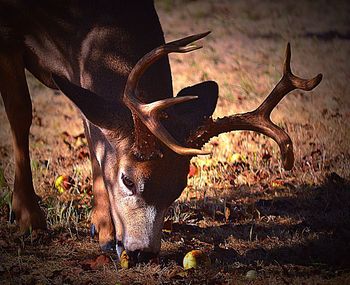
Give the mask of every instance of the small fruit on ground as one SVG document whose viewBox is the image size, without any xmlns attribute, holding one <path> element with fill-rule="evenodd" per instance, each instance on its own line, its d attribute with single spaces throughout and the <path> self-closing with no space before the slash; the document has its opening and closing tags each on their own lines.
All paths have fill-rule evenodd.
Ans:
<svg viewBox="0 0 350 285">
<path fill-rule="evenodd" d="M 120 264 L 122 268 L 129 268 L 130 264 L 129 263 L 129 256 L 127 254 L 125 250 L 121 253 L 120 260 Z"/>
<path fill-rule="evenodd" d="M 246 274 L 246 278 L 249 280 L 255 280 L 257 277 L 257 271 L 253 270 L 249 270 Z"/>
<path fill-rule="evenodd" d="M 74 180 L 69 176 L 65 175 L 60 175 L 55 181 L 55 187 L 58 191 L 58 192 L 62 194 L 63 193 L 67 190 L 69 190 L 72 186 L 74 184 Z"/>
<path fill-rule="evenodd" d="M 192 269 L 190 268 L 195 268 L 206 267 L 210 265 L 210 259 L 203 251 L 199 250 L 192 250 L 186 254 L 183 260 L 183 266 L 185 270 Z"/>
</svg>

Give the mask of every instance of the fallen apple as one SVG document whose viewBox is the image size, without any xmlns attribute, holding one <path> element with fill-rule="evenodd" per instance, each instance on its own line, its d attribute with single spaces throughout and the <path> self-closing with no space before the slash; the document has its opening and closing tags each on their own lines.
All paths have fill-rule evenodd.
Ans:
<svg viewBox="0 0 350 285">
<path fill-rule="evenodd" d="M 249 280 L 255 280 L 257 277 L 257 271 L 253 270 L 249 270 L 246 274 L 246 278 Z"/>
<path fill-rule="evenodd" d="M 122 268 L 127 268 L 125 269 L 129 268 L 130 264 L 129 263 L 129 256 L 127 254 L 125 250 L 124 250 L 121 255 L 120 258 L 120 264 Z"/>
<path fill-rule="evenodd" d="M 203 251 L 199 250 L 192 250 L 186 254 L 183 260 L 183 266 L 185 270 L 187 270 L 193 268 L 207 267 L 211 265 L 210 259 Z"/>
<path fill-rule="evenodd" d="M 55 187 L 58 191 L 58 192 L 62 194 L 63 193 L 68 190 L 74 185 L 74 181 L 70 176 L 64 175 L 60 175 L 60 176 L 56 178 L 55 183 Z"/>
</svg>

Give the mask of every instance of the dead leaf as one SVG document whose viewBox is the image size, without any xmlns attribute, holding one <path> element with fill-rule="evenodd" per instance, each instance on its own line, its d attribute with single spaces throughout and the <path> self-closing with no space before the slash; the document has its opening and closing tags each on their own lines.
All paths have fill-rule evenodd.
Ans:
<svg viewBox="0 0 350 285">
<path fill-rule="evenodd" d="M 162 231 L 164 232 L 171 233 L 173 229 L 172 224 L 173 224 L 172 220 L 166 220 L 164 223 Z"/>
<path fill-rule="evenodd" d="M 231 215 L 231 210 L 229 205 L 226 205 L 225 208 L 225 219 L 226 223 L 228 223 Z"/>
<path fill-rule="evenodd" d="M 198 167 L 194 164 L 190 164 L 188 176 L 190 178 L 196 176 L 198 173 Z"/>
<path fill-rule="evenodd" d="M 175 276 L 176 277 L 182 277 L 183 278 L 188 276 L 188 271 L 180 271 L 182 272 L 178 272 Z"/>
<path fill-rule="evenodd" d="M 82 268 L 85 270 L 94 270 L 98 268 L 102 267 L 110 262 L 110 258 L 105 255 L 99 255 L 95 260 L 91 259 L 88 259 L 82 262 Z"/>
<path fill-rule="evenodd" d="M 95 261 L 95 265 L 96 269 L 98 267 L 102 267 L 104 265 L 108 264 L 110 262 L 110 258 L 105 255 L 101 255 L 97 257 Z"/>
</svg>

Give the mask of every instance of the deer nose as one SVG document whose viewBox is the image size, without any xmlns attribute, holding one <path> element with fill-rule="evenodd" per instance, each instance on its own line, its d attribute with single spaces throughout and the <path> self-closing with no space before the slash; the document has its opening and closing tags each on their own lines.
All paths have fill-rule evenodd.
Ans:
<svg viewBox="0 0 350 285">
<path fill-rule="evenodd" d="M 149 261 L 153 261 L 157 260 L 158 254 L 152 252 L 140 251 L 142 250 L 129 251 L 127 250 L 126 252 L 129 257 L 129 261 L 130 260 L 132 264 L 143 263 L 148 263 Z"/>
</svg>

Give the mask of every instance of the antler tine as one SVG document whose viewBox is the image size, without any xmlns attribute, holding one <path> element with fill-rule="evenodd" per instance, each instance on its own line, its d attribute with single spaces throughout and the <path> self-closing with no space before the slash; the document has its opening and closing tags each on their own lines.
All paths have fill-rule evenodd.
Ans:
<svg viewBox="0 0 350 285">
<path fill-rule="evenodd" d="M 301 89 L 307 91 L 311 90 L 317 86 L 322 79 L 322 73 L 309 80 L 300 78 L 292 74 L 290 66 L 291 53 L 290 48 L 290 43 L 287 44 L 285 60 L 283 70 L 283 75 L 281 79 L 275 87 L 259 107 L 255 110 L 251 112 L 229 116 L 215 120 L 209 120 L 192 134 L 188 140 L 189 145 L 200 147 L 212 137 L 218 135 L 221 133 L 237 130 L 249 130 L 261 133 L 271 138 L 276 141 L 280 148 L 284 169 L 289 170 L 293 167 L 294 161 L 293 147 L 292 142 L 288 134 L 282 129 L 273 123 L 270 118 L 271 112 L 287 93 L 295 89 Z"/>
<path fill-rule="evenodd" d="M 292 141 L 287 133 L 279 127 L 271 122 L 270 119 L 259 118 L 254 112 L 248 112 L 248 113 L 233 115 L 213 120 L 209 120 L 192 134 L 187 141 L 188 144 L 194 147 L 200 147 L 203 145 L 213 137 L 223 133 L 240 130 L 248 130 L 257 132 L 265 135 L 273 139 L 279 145 L 283 164 L 285 169 L 289 170 L 293 167 L 294 159 Z"/>
<path fill-rule="evenodd" d="M 275 87 L 261 105 L 257 108 L 257 112 L 262 114 L 266 117 L 269 117 L 272 111 L 283 98 L 290 92 L 295 89 L 300 89 L 306 91 L 310 91 L 318 85 L 322 79 L 322 74 L 319 74 L 315 77 L 311 79 L 303 79 L 294 75 L 291 70 L 290 64 L 291 58 L 291 52 L 290 43 L 288 43 L 286 48 L 284 65 L 283 66 L 283 75 L 281 79 Z"/>
<path fill-rule="evenodd" d="M 210 31 L 208 32 L 194 35 L 171 42 L 154 49 L 139 60 L 128 76 L 128 78 L 124 92 L 123 100 L 126 105 L 133 113 L 134 119 L 139 118 L 144 125 L 148 128 L 151 133 L 171 149 L 181 155 L 189 155 L 208 154 L 208 152 L 190 148 L 182 147 L 161 124 L 158 119 L 158 115 L 160 111 L 170 106 L 191 100 L 196 99 L 196 96 L 187 96 L 170 98 L 146 104 L 139 101 L 135 96 L 135 92 L 139 80 L 146 70 L 156 61 L 162 57 L 172 52 L 183 53 L 193 51 L 202 47 L 191 43 L 208 35 Z"/>
<path fill-rule="evenodd" d="M 194 44 L 190 45 L 189 44 L 202 38 L 208 35 L 210 32 L 209 30 L 208 32 L 194 35 L 183 38 L 163 45 L 154 49 L 141 58 L 134 67 L 130 73 L 125 87 L 123 100 L 127 104 L 135 104 L 138 100 L 134 97 L 134 93 L 136 89 L 139 80 L 145 71 L 156 61 L 162 57 L 168 54 L 173 52 L 184 53 L 196 50 L 202 48 L 202 46 L 198 46 Z"/>
</svg>

